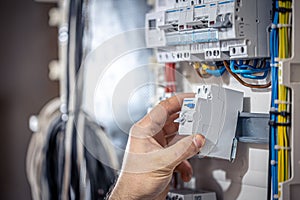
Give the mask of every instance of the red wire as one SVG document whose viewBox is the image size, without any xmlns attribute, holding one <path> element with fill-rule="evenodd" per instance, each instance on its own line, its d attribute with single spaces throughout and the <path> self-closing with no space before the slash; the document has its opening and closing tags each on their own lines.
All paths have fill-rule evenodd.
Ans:
<svg viewBox="0 0 300 200">
<path fill-rule="evenodd" d="M 167 93 L 172 92 L 176 92 L 176 86 L 175 82 L 176 84 L 175 69 L 175 63 L 166 63 L 165 66 L 165 80 L 167 85 L 165 90 Z"/>
<path fill-rule="evenodd" d="M 169 75 L 168 71 L 169 73 L 169 68 L 166 62 L 165 67 L 165 80 L 166 84 L 165 91 L 167 94 L 169 91 L 169 85 L 168 87 L 169 79 Z"/>
<path fill-rule="evenodd" d="M 172 83 L 173 88 L 173 92 L 176 92 L 176 80 L 175 71 L 176 73 L 175 66 L 175 62 L 172 66 L 172 81 L 173 85 Z"/>
</svg>

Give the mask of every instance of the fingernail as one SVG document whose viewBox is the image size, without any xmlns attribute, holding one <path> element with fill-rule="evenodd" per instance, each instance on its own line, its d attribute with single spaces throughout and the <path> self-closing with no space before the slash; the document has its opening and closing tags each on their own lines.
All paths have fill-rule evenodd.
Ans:
<svg viewBox="0 0 300 200">
<path fill-rule="evenodd" d="M 204 145 L 205 141 L 205 137 L 201 135 L 197 135 L 199 134 L 195 135 L 194 140 L 193 140 L 195 144 L 198 148 L 200 148 Z"/>
</svg>

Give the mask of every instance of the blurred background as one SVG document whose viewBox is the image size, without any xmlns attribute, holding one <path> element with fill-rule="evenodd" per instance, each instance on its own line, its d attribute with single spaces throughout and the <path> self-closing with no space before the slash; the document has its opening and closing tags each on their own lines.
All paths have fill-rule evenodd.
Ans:
<svg viewBox="0 0 300 200">
<path fill-rule="evenodd" d="M 30 137 L 32 133 L 28 127 L 28 120 L 30 115 L 39 113 L 44 104 L 54 97 L 58 96 L 58 82 L 50 81 L 48 77 L 48 65 L 50 61 L 57 58 L 57 29 L 48 25 L 48 10 L 56 4 L 44 4 L 38 3 L 31 0 L 2 0 L 0 8 L 1 29 L 0 36 L 1 43 L 0 92 L 0 121 L 2 129 L 0 143 L 0 174 L 1 180 L 0 191 L 0 199 L 18 199 L 27 200 L 31 199 L 30 188 L 25 175 L 25 161 L 26 153 Z"/>
</svg>

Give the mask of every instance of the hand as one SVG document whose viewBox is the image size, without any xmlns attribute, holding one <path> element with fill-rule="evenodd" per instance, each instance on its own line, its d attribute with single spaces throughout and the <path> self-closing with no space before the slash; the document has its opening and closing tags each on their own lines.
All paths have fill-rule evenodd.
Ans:
<svg viewBox="0 0 300 200">
<path fill-rule="evenodd" d="M 169 190 L 169 186 L 174 170 L 180 172 L 183 181 L 190 181 L 193 172 L 191 166 L 187 159 L 193 156 L 199 152 L 205 141 L 204 137 L 199 134 L 187 136 L 182 136 L 177 134 L 178 124 L 173 122 L 178 116 L 178 111 L 180 111 L 183 99 L 189 97 L 193 97 L 195 94 L 181 94 L 170 98 L 162 102 L 151 110 L 152 111 L 132 127 L 130 133 L 123 162 L 122 170 L 115 187 L 111 193 L 110 200 L 127 199 L 125 200 L 142 199 L 165 199 Z"/>
</svg>

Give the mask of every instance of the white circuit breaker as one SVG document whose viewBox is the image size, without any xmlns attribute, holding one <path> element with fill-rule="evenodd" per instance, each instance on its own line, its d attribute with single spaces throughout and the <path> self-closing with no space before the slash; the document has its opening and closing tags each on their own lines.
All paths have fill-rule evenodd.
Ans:
<svg viewBox="0 0 300 200">
<path fill-rule="evenodd" d="M 146 42 L 148 47 L 157 48 L 157 58 L 158 62 L 174 62 L 187 60 L 190 61 L 219 61 L 233 59 L 241 59 L 262 58 L 269 57 L 268 40 L 268 30 L 271 24 L 271 16 L 272 0 L 197 0 L 157 0 L 155 11 L 146 15 Z"/>
<path fill-rule="evenodd" d="M 238 113 L 242 111 L 243 103 L 243 93 L 241 92 L 215 85 L 202 85 L 204 86 L 199 86 L 195 98 L 185 98 L 182 107 L 179 118 L 176 121 L 180 123 L 179 130 L 179 134 L 186 135 L 200 133 L 206 137 L 206 142 L 199 155 L 201 157 L 206 156 L 220 158 L 228 160 L 234 159 L 235 155 L 234 148 L 235 150 L 235 136 L 238 117 Z"/>
</svg>

